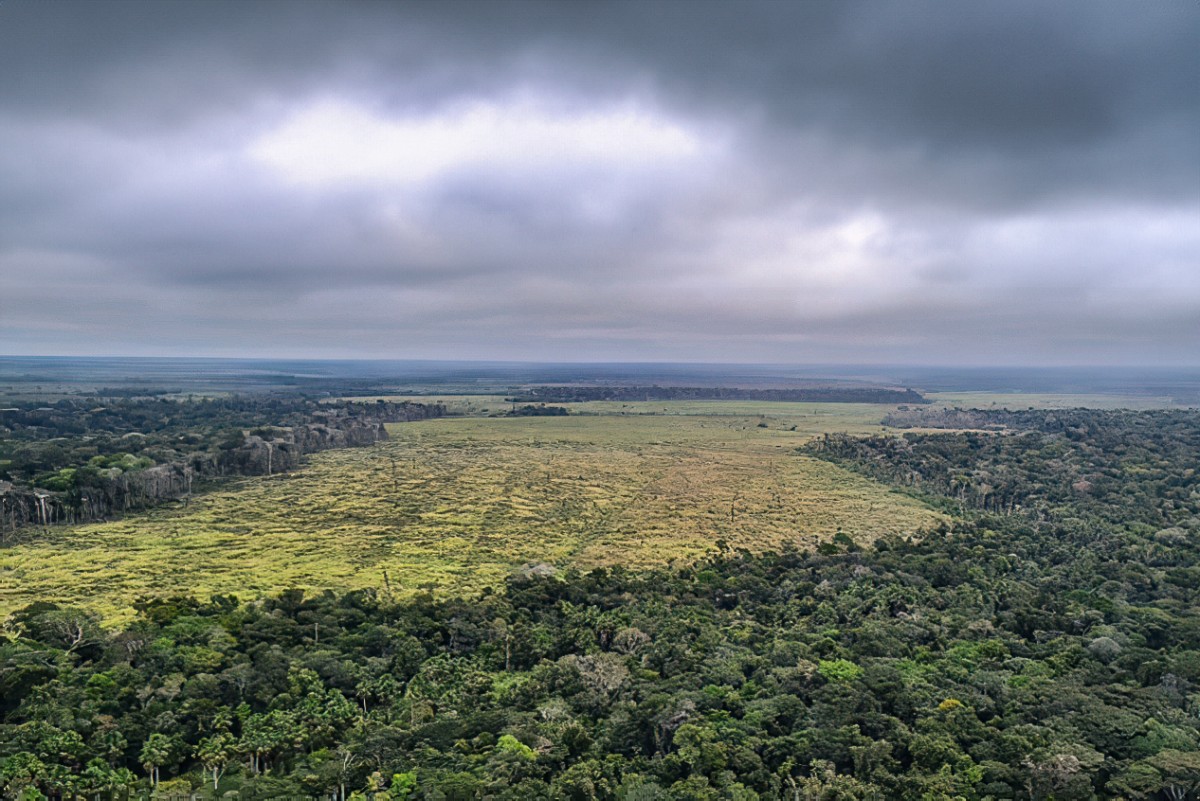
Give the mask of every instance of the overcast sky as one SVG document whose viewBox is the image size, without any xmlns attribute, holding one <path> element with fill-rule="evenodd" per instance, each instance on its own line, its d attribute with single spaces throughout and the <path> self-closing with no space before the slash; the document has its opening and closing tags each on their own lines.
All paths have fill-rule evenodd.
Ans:
<svg viewBox="0 0 1200 801">
<path fill-rule="evenodd" d="M 1016 364 L 1198 364 L 1200 351 L 1200 2 L 1047 2 L 584 2 L 138 2 L 0 0 L 0 353 L 481 359 Z"/>
</svg>

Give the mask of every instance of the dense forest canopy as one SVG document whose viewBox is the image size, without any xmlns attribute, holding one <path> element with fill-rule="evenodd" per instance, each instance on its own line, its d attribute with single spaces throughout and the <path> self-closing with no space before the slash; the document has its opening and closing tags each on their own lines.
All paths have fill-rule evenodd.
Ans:
<svg viewBox="0 0 1200 801">
<path fill-rule="evenodd" d="M 885 539 L 865 551 L 845 532 L 813 553 L 751 554 L 721 550 L 699 565 L 644 574 L 613 570 L 561 574 L 539 567 L 518 572 L 501 588 L 474 598 L 442 597 L 432 590 L 412 600 L 394 601 L 385 590 L 308 597 L 298 591 L 246 605 L 224 597 L 145 600 L 135 624 L 106 632 L 87 611 L 38 603 L 12 616 L 0 655 L 0 781 L 9 798 L 107 797 L 131 792 L 237 794 L 242 798 L 349 797 L 453 799 L 986 799 L 1192 798 L 1200 791 L 1200 619 L 1195 602 L 1200 573 L 1199 413 L 1073 413 L 990 414 L 1004 433 L 947 432 L 861 439 L 831 437 L 811 449 L 954 510 L 957 522 L 920 541 Z"/>
</svg>

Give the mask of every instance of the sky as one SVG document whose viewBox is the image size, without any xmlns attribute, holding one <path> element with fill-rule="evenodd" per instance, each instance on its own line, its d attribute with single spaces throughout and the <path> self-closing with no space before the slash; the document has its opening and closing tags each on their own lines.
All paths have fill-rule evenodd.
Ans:
<svg viewBox="0 0 1200 801">
<path fill-rule="evenodd" d="M 1193 0 L 773 2 L 670 0 L 639 2 L 183 2 L 0 0 L 0 353 L 335 358 L 1059 365 L 1198 365 L 1200 358 L 1200 6 Z"/>
</svg>

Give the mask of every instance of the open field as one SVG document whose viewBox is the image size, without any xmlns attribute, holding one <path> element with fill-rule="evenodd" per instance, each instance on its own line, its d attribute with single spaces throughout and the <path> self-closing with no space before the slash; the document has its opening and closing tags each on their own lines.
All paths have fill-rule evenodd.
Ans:
<svg viewBox="0 0 1200 801">
<path fill-rule="evenodd" d="M 778 418 L 798 417 L 806 420 L 821 417 L 862 422 L 864 409 L 885 409 L 890 407 L 861 404 L 826 403 L 791 403 L 719 400 L 721 401 L 595 402 L 555 404 L 568 407 L 573 414 L 740 415 L 744 416 L 762 414 Z M 926 392 L 926 397 L 936 406 L 988 409 L 1048 409 L 1067 408 L 1122 409 L 1141 410 L 1179 407 L 1171 397 L 1129 394 L 992 392 Z M 347 399 L 362 402 L 378 400 L 442 403 L 451 414 L 472 415 L 502 414 L 517 405 L 505 402 L 504 395 L 386 395 Z"/>
<path fill-rule="evenodd" d="M 886 407 L 839 404 L 654 404 L 673 413 L 653 415 L 638 410 L 566 417 L 442 419 L 391 426 L 392 441 L 368 448 L 324 452 L 297 473 L 250 480 L 198 499 L 188 509 L 162 509 L 120 521 L 55 530 L 47 537 L 0 551 L 0 616 L 36 599 L 87 604 L 115 621 L 128 616 L 131 602 L 141 595 L 220 592 L 249 597 L 289 587 L 326 588 L 384 587 L 385 580 L 399 594 L 433 583 L 454 593 L 500 580 L 523 562 L 548 562 L 557 566 L 648 565 L 703 556 L 721 538 L 733 546 L 762 550 L 789 544 L 811 545 L 841 530 L 864 543 L 885 532 L 912 533 L 937 523 L 939 516 L 913 500 L 829 464 L 796 455 L 795 447 L 814 435 L 830 431 L 875 432 Z"/>
<path fill-rule="evenodd" d="M 665 416 L 692 416 L 747 419 L 733 425 L 745 425 L 753 417 L 753 425 L 763 418 L 788 426 L 795 425 L 801 434 L 818 435 L 823 433 L 859 431 L 863 432 L 880 431 L 879 420 L 896 406 L 882 404 L 790 402 L 747 400 L 660 400 L 656 401 L 596 401 L 546 404 L 567 407 L 572 415 L 593 415 L 624 417 L 642 415 Z M 450 414 L 475 415 L 502 414 L 525 404 L 506 402 L 503 395 L 382 395 L 363 398 L 344 398 L 336 399 L 368 403 L 380 400 L 395 402 L 439 403 L 445 405 Z"/>
<path fill-rule="evenodd" d="M 1165 396 L 1104 394 L 1085 394 L 1000 392 L 941 392 L 925 394 L 931 401 L 940 406 L 967 408 L 1024 410 L 1029 408 L 1042 409 L 1076 408 L 1145 410 L 1150 409 L 1179 408 L 1172 398 Z"/>
</svg>

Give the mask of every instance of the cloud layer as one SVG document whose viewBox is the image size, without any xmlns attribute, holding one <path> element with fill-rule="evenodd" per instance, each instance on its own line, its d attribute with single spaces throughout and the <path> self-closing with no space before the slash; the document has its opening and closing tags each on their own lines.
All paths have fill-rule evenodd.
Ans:
<svg viewBox="0 0 1200 801">
<path fill-rule="evenodd" d="M 1200 359 L 1200 55 L 1200 9 L 1195 3 L 1019 2 L 608 3 L 8 2 L 0 10 L 0 352 L 26 353 L 799 362 L 1196 364 Z"/>
</svg>

